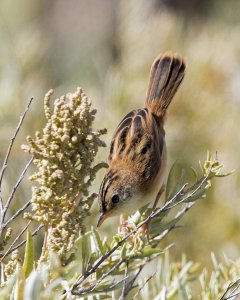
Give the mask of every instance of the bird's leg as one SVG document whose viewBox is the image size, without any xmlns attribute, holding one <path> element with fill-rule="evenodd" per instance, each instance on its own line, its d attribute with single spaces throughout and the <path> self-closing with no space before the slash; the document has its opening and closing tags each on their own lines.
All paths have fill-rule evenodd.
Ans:
<svg viewBox="0 0 240 300">
<path fill-rule="evenodd" d="M 140 233 L 145 236 L 149 239 L 149 235 L 151 226 L 151 220 L 148 221 L 144 224 L 142 225 L 140 229 Z M 157 195 L 152 208 L 152 212 L 156 211 L 157 205 L 162 195 L 165 190 L 165 186 L 163 183 L 158 193 L 157 194 Z"/>
<path fill-rule="evenodd" d="M 120 217 L 120 228 L 122 232 L 127 234 L 128 232 L 128 222 L 127 218 L 125 218 L 124 214 L 121 214 Z"/>
</svg>

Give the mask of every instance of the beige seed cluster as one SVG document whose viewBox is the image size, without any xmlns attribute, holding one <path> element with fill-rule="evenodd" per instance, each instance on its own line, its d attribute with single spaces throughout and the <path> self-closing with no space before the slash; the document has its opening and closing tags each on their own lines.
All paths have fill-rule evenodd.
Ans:
<svg viewBox="0 0 240 300">
<path fill-rule="evenodd" d="M 91 108 L 91 102 L 80 87 L 74 94 L 68 94 L 55 100 L 53 110 L 51 110 L 50 103 L 53 92 L 51 89 L 46 95 L 44 101 L 44 107 L 47 123 L 42 133 L 36 131 L 35 138 L 27 137 L 28 145 L 24 145 L 23 149 L 29 153 L 34 157 L 34 163 L 39 170 L 30 179 L 39 183 L 32 188 L 32 209 L 33 213 L 27 217 L 38 222 L 45 224 L 48 234 L 47 245 L 48 249 L 58 253 L 64 263 L 68 260 L 73 251 L 74 242 L 79 232 L 83 233 L 85 229 L 84 222 L 85 218 L 90 215 L 90 209 L 96 196 L 95 194 L 89 195 L 89 188 L 95 177 L 98 170 L 106 166 L 105 162 L 94 165 L 94 159 L 98 151 L 99 147 L 104 147 L 105 143 L 100 139 L 101 135 L 105 134 L 106 130 L 93 131 L 92 126 L 95 118 L 96 110 Z"/>
<path fill-rule="evenodd" d="M 6 281 L 7 282 L 9 278 L 13 275 L 16 270 L 18 264 L 22 264 L 22 259 L 21 261 L 19 250 L 14 250 L 16 251 L 12 252 L 11 258 L 5 266 L 4 269 L 4 273 Z"/>
<path fill-rule="evenodd" d="M 8 227 L 10 228 L 7 228 L 6 232 L 4 236 L 4 237 L 1 238 L 0 243 L 0 251 L 3 251 L 5 246 L 6 246 L 12 235 L 12 228 Z"/>
</svg>

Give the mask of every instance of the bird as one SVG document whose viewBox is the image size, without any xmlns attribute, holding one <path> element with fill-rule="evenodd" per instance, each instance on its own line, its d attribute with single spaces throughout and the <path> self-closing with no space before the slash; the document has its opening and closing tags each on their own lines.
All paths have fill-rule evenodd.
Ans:
<svg viewBox="0 0 240 300">
<path fill-rule="evenodd" d="M 144 107 L 130 112 L 122 119 L 114 133 L 110 146 L 108 161 L 108 167 L 101 183 L 98 196 L 99 211 L 100 211 L 97 227 L 99 227 L 107 218 L 115 216 L 120 216 L 120 220 L 135 212 L 155 199 L 162 184 L 166 168 L 167 154 L 164 125 L 166 118 L 166 112 L 185 75 L 186 65 L 186 61 L 180 54 L 167 51 L 158 55 L 152 64 Z"/>
</svg>

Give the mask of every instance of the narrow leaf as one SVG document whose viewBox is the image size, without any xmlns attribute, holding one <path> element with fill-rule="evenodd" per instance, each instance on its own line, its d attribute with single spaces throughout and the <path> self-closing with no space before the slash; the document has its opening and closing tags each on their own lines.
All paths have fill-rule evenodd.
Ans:
<svg viewBox="0 0 240 300">
<path fill-rule="evenodd" d="M 27 278 L 33 269 L 34 259 L 34 250 L 33 239 L 31 234 L 30 231 L 27 231 L 27 241 L 25 249 L 25 253 L 23 267 L 24 273 L 26 278 Z"/>
<path fill-rule="evenodd" d="M 21 265 L 19 263 L 17 266 L 17 279 L 15 287 L 14 296 L 14 300 L 24 300 L 23 295 L 24 297 L 24 292 L 25 280 L 24 273 Z"/>
<path fill-rule="evenodd" d="M 98 249 L 101 253 L 103 255 L 105 254 L 105 250 L 101 239 L 99 233 L 93 228 L 92 230 L 93 234 L 94 242 L 95 240 L 95 245 L 96 245 Z"/>
<path fill-rule="evenodd" d="M 153 249 L 148 249 L 137 255 L 138 258 L 151 257 L 152 255 L 161 254 L 164 252 L 160 249 L 156 248 L 151 248 Z"/>
<path fill-rule="evenodd" d="M 184 285 L 183 283 L 182 285 L 182 283 L 179 279 L 178 284 L 178 292 L 179 300 L 187 300 L 189 299 L 187 294 L 186 289 Z"/>
<path fill-rule="evenodd" d="M 33 271 L 28 278 L 28 280 L 27 280 L 24 292 L 24 300 L 28 300 L 39 299 L 39 297 L 42 285 L 41 278 L 41 277 L 38 271 Z"/>
<path fill-rule="evenodd" d="M 89 260 L 91 255 L 91 251 L 90 236 L 85 234 L 82 238 L 82 272 L 84 273 L 86 271 Z"/>
<path fill-rule="evenodd" d="M 175 196 L 184 185 L 186 182 L 186 171 L 180 164 L 174 163 L 169 173 L 166 190 L 165 198 L 165 202 L 169 201 L 173 196 Z"/>
<path fill-rule="evenodd" d="M 185 201 L 184 201 L 185 203 L 189 202 L 193 202 L 200 198 L 202 198 L 204 195 L 205 197 L 206 191 L 205 189 L 201 189 L 198 191 L 193 195 Z"/>
<path fill-rule="evenodd" d="M 175 181 L 174 178 L 175 169 L 177 164 L 178 163 L 174 162 L 169 172 L 169 173 L 166 186 L 165 198 L 165 202 L 167 202 L 169 199 L 171 192 L 173 186 Z"/>
</svg>

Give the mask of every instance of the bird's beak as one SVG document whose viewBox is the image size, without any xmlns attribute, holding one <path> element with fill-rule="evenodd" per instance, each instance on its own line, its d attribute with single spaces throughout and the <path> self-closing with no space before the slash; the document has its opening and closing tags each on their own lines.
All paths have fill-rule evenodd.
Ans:
<svg viewBox="0 0 240 300">
<path fill-rule="evenodd" d="M 102 212 L 99 217 L 97 224 L 97 227 L 100 227 L 101 225 L 107 217 L 107 214 Z"/>
</svg>

